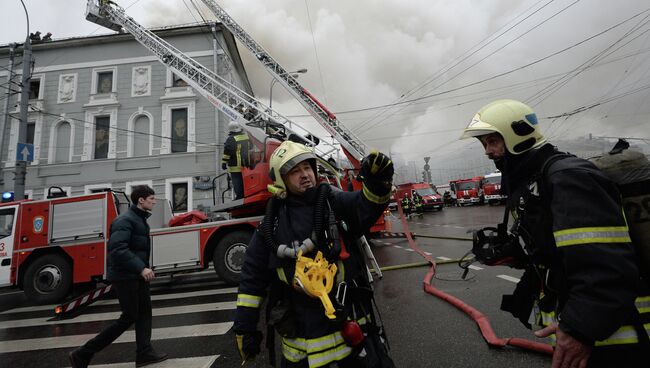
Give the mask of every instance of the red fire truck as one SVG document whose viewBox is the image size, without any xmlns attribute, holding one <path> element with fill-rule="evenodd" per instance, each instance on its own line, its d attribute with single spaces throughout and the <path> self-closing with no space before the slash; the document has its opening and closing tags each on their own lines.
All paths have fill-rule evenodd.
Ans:
<svg viewBox="0 0 650 368">
<path fill-rule="evenodd" d="M 398 185 L 396 193 L 396 200 L 401 200 L 406 195 L 410 196 L 413 191 L 417 192 L 422 197 L 424 210 L 442 210 L 444 206 L 442 197 L 432 185 L 427 183 L 405 183 Z"/>
<path fill-rule="evenodd" d="M 110 224 L 117 215 L 127 209 L 130 204 L 125 194 L 111 191 L 75 197 L 61 197 L 35 201 L 27 200 L 0 204 L 0 286 L 14 285 L 23 289 L 28 298 L 38 303 L 52 303 L 63 299 L 69 292 L 73 284 L 104 280 L 106 275 L 106 250 Z M 171 207 L 168 201 L 160 201 L 149 220 L 151 228 L 151 257 L 152 269 L 158 274 L 165 274 L 205 269 L 213 261 L 215 270 L 224 281 L 231 283 L 236 282 L 247 244 L 261 217 L 209 222 L 175 227 L 166 226 L 171 218 Z"/>
<path fill-rule="evenodd" d="M 456 195 L 457 205 L 462 206 L 474 204 L 478 204 L 480 205 L 484 203 L 483 180 L 483 176 L 479 176 L 469 179 L 463 179 L 449 182 L 452 190 Z"/>
<path fill-rule="evenodd" d="M 484 197 L 486 202 L 491 205 L 505 202 L 505 197 L 501 193 L 501 182 L 502 176 L 501 172 L 497 171 L 496 172 L 485 175 L 483 182 Z"/>
</svg>

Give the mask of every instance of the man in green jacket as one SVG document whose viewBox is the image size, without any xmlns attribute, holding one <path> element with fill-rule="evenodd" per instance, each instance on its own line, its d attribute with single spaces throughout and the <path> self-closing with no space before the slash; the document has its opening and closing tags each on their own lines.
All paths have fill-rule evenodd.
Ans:
<svg viewBox="0 0 650 368">
<path fill-rule="evenodd" d="M 149 262 L 151 248 L 149 235 L 150 229 L 146 221 L 156 203 L 153 189 L 146 185 L 134 186 L 131 194 L 132 206 L 113 221 L 110 227 L 110 237 L 108 243 L 107 266 L 107 278 L 113 285 L 116 291 L 122 313 L 120 317 L 105 328 L 96 336 L 80 347 L 69 353 L 70 362 L 73 368 L 86 368 L 94 355 L 109 345 L 135 323 L 136 341 L 136 368 L 168 359 L 166 354 L 156 352 L 151 345 L 152 313 L 149 284 L 156 276 L 150 267 Z"/>
</svg>

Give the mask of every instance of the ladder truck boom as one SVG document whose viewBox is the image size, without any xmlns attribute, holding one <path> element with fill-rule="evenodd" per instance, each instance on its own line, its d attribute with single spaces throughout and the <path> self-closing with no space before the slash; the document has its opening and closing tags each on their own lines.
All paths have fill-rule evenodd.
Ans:
<svg viewBox="0 0 650 368">
<path fill-rule="evenodd" d="M 330 111 L 306 89 L 300 85 L 294 77 L 285 69 L 266 51 L 214 0 L 202 0 L 207 7 L 211 10 L 219 21 L 266 67 L 267 71 L 293 95 L 318 122 L 321 126 L 339 142 L 355 167 L 358 167 L 360 161 L 368 152 L 367 146 L 339 121 L 334 114 Z"/>
<path fill-rule="evenodd" d="M 286 132 L 302 138 L 307 144 L 316 148 L 317 142 L 313 134 L 299 125 L 267 107 L 259 101 L 207 68 L 183 53 L 170 44 L 139 24 L 125 13 L 124 9 L 109 0 L 88 0 L 87 5 L 86 19 L 92 22 L 118 32 L 126 31 L 133 35 L 135 39 L 154 54 L 161 62 L 195 89 L 217 108 L 231 119 L 238 122 L 258 144 L 263 145 L 268 135 L 264 128 L 282 127 Z M 328 154 L 335 149 L 331 146 L 329 149 L 316 151 L 321 155 Z M 325 140 L 319 138 L 319 141 L 327 144 Z"/>
</svg>

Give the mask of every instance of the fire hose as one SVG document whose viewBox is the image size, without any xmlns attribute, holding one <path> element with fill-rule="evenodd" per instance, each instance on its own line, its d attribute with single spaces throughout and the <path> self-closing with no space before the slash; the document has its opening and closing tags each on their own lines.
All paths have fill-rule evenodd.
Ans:
<svg viewBox="0 0 650 368">
<path fill-rule="evenodd" d="M 445 301 L 470 316 L 477 324 L 485 341 L 491 346 L 496 347 L 503 347 L 507 345 L 524 349 L 540 353 L 552 355 L 554 350 L 550 345 L 525 339 L 517 338 L 501 338 L 497 337 L 487 317 L 482 313 L 461 300 L 438 289 L 431 285 L 431 281 L 436 273 L 436 264 L 435 260 L 418 248 L 414 241 L 410 231 L 400 203 L 398 201 L 397 206 L 403 229 L 409 244 L 410 248 L 424 258 L 430 265 L 429 270 L 423 280 L 424 291 Z"/>
</svg>

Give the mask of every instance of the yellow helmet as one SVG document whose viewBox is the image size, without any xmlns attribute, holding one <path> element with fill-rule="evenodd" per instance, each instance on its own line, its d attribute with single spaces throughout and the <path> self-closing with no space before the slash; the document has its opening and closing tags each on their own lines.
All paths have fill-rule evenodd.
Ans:
<svg viewBox="0 0 650 368">
<path fill-rule="evenodd" d="M 302 144 L 291 141 L 285 141 L 272 153 L 269 164 L 270 168 L 269 175 L 274 184 L 268 184 L 268 189 L 272 194 L 281 198 L 286 198 L 287 193 L 287 189 L 282 177 L 298 164 L 305 160 L 309 160 L 315 175 L 317 175 L 316 160 L 316 156 L 311 149 Z"/>
<path fill-rule="evenodd" d="M 529 150 L 540 146 L 546 142 L 546 138 L 542 134 L 539 128 L 536 115 L 532 109 L 524 103 L 514 100 L 497 100 L 486 105 L 480 109 L 466 128 L 461 138 L 476 137 L 492 133 L 498 133 L 504 138 L 506 149 L 512 154 L 520 154 Z"/>
</svg>

